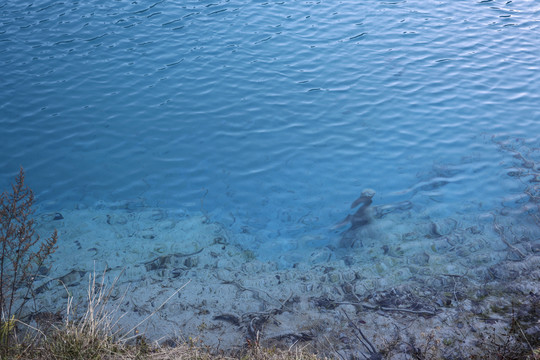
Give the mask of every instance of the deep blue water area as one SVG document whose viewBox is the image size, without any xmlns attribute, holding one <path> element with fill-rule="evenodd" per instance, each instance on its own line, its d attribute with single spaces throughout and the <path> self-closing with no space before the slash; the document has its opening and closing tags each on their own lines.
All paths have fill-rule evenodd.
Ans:
<svg viewBox="0 0 540 360">
<path fill-rule="evenodd" d="M 5 190 L 22 164 L 43 212 L 135 199 L 175 212 L 203 211 L 237 232 L 246 227 L 272 238 L 293 239 L 304 234 L 333 237 L 332 226 L 348 213 L 350 204 L 366 187 L 376 190 L 374 205 L 411 201 L 416 213 L 436 217 L 489 213 L 523 191 L 522 184 L 507 175 L 513 157 L 498 146 L 498 142 L 518 139 L 532 149 L 539 146 L 540 122 L 540 4 L 536 1 L 376 1 L 241 1 L 45 1 L 0 1 L 0 63 L 2 74 L 0 93 L 0 184 Z"/>
</svg>

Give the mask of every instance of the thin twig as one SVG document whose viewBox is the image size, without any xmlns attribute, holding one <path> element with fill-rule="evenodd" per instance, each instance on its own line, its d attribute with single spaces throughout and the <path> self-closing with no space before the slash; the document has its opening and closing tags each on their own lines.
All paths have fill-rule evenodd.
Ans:
<svg viewBox="0 0 540 360">
<path fill-rule="evenodd" d="M 292 297 L 292 292 L 291 294 L 286 301 L 282 303 L 281 301 L 275 298 L 267 292 L 261 289 L 249 288 L 242 285 L 237 281 L 231 280 L 227 280 L 221 279 L 218 275 L 217 278 L 222 281 L 223 284 L 228 284 L 233 285 L 239 288 L 240 290 L 245 291 L 249 291 L 256 294 L 259 298 L 260 300 L 260 293 L 264 293 L 269 298 L 275 301 L 281 305 L 282 308 L 287 301 Z M 266 301 L 267 300 L 261 299 L 262 301 Z"/>
<path fill-rule="evenodd" d="M 162 308 L 166 303 L 191 282 L 191 280 L 187 282 L 173 293 L 170 297 L 165 300 L 161 305 L 145 318 L 136 325 L 124 335 L 118 340 L 121 341 L 126 337 L 126 335 L 130 333 L 146 321 Z M 138 335 L 134 335 L 124 340 L 127 341 L 131 339 L 140 336 Z"/>
<path fill-rule="evenodd" d="M 18 319 L 14 318 L 14 321 L 19 323 L 33 330 L 38 332 L 46 338 L 47 337 L 44 332 L 43 332 L 37 328 L 30 325 Z"/>
<path fill-rule="evenodd" d="M 362 338 L 361 340 L 355 332 L 355 335 L 368 351 L 369 354 L 377 354 L 377 352 L 375 348 L 371 342 L 367 339 L 359 327 L 353 322 L 345 311 L 342 311 L 349 321 L 349 322 L 358 332 L 361 336 Z M 364 354 L 363 355 L 367 358 L 365 359 L 370 359 Z"/>
<path fill-rule="evenodd" d="M 422 315 L 426 315 L 433 316 L 437 314 L 434 312 L 429 311 L 425 310 L 416 310 L 397 308 L 390 308 L 384 307 L 368 304 L 362 302 L 358 303 L 352 302 L 333 302 L 334 304 L 343 305 L 356 305 L 364 307 L 370 310 L 379 310 L 393 312 L 404 312 L 417 314 Z"/>
<path fill-rule="evenodd" d="M 326 335 L 324 335 L 324 336 L 331 348 L 342 360 L 346 360 L 344 356 L 339 353 L 335 348 Z"/>
<path fill-rule="evenodd" d="M 526 258 L 526 254 L 525 256 L 519 249 L 512 245 L 505 239 L 503 227 L 496 223 L 496 219 L 494 217 L 494 220 L 493 225 L 496 232 L 500 235 L 501 241 L 505 244 L 513 251 L 519 255 L 521 259 L 522 259 Z"/>
</svg>

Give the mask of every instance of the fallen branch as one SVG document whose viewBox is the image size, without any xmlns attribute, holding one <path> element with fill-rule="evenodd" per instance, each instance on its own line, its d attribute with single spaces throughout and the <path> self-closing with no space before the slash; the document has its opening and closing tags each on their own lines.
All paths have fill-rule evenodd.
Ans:
<svg viewBox="0 0 540 360">
<path fill-rule="evenodd" d="M 236 326 L 239 326 L 240 324 L 240 318 L 237 316 L 233 314 L 223 313 L 224 314 L 220 314 L 213 317 L 213 320 L 218 320 L 228 322 Z"/>
<path fill-rule="evenodd" d="M 260 293 L 264 293 L 267 297 L 278 303 L 279 303 L 281 308 L 285 305 L 292 296 L 292 292 L 288 299 L 284 302 L 282 302 L 272 296 L 267 292 L 263 290 L 251 288 L 248 288 L 242 285 L 237 281 L 231 280 L 227 280 L 221 279 L 218 275 L 218 279 L 222 281 L 223 284 L 227 284 L 236 286 L 239 289 L 243 291 L 249 291 L 255 294 L 259 299 L 268 302 L 260 297 Z"/>
<path fill-rule="evenodd" d="M 513 251 L 522 259 L 526 259 L 526 255 L 522 253 L 519 249 L 512 245 L 505 239 L 503 227 L 496 223 L 496 219 L 494 219 L 493 225 L 495 230 L 500 236 L 502 242 L 506 245 Z"/>
<path fill-rule="evenodd" d="M 368 304 L 364 302 L 360 299 L 356 293 L 356 288 L 355 284 L 352 288 L 352 294 L 358 301 L 357 303 L 353 302 L 335 302 L 336 304 L 343 305 L 341 304 L 350 305 L 355 305 L 360 306 L 367 309 L 376 311 L 378 310 L 396 312 L 404 312 L 417 314 L 422 315 L 431 316 L 435 316 L 436 312 L 429 311 L 425 310 L 414 310 L 398 308 L 390 308 L 374 305 Z"/>
<path fill-rule="evenodd" d="M 309 341 L 313 339 L 313 336 L 305 332 L 293 333 L 295 332 L 287 332 L 285 333 L 276 335 L 269 338 L 267 339 L 272 340 L 278 340 L 276 341 L 282 340 L 287 338 L 291 338 L 295 340 L 295 344 L 299 341 Z"/>
<path fill-rule="evenodd" d="M 249 337 L 250 336 L 254 341 L 262 329 L 262 325 L 272 316 L 281 313 L 283 308 L 292 296 L 292 292 L 288 299 L 282 303 L 280 302 L 281 306 L 278 308 L 273 308 L 269 310 L 262 312 L 254 312 L 246 313 L 241 316 L 242 321 L 248 322 L 247 328 Z"/>
<path fill-rule="evenodd" d="M 334 302 L 335 304 L 342 305 L 355 305 L 363 307 L 368 309 L 377 311 L 379 310 L 393 312 L 404 312 L 417 314 L 422 315 L 432 316 L 436 315 L 436 312 L 429 311 L 425 310 L 415 310 L 400 308 L 390 308 L 374 305 L 369 304 L 362 302 L 357 303 L 353 302 Z"/>
<path fill-rule="evenodd" d="M 373 345 L 365 336 L 361 330 L 349 317 L 345 311 L 341 312 L 346 316 L 349 321 L 349 323 L 360 335 L 353 331 L 353 332 L 356 337 L 360 342 L 366 349 L 368 351 L 369 357 L 365 353 L 360 352 L 366 359 L 371 360 L 383 360 L 382 355 L 378 353 L 376 349 Z"/>
</svg>

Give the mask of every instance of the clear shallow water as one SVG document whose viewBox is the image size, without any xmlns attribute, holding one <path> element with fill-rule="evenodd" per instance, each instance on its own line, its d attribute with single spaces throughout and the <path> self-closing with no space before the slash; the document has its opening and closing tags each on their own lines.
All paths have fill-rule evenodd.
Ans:
<svg viewBox="0 0 540 360">
<path fill-rule="evenodd" d="M 498 208 L 503 200 L 522 193 L 522 184 L 507 176 L 509 153 L 501 152 L 493 139 L 523 138 L 532 147 L 537 146 L 540 132 L 539 5 L 532 1 L 433 2 L 429 1 L 384 2 L 376 1 L 266 2 L 208 1 L 140 3 L 132 2 L 43 2 L 0 3 L 0 61 L 3 76 L 0 92 L 0 182 L 5 189 L 22 164 L 43 211 L 89 206 L 101 201 L 110 202 L 139 199 L 174 212 L 203 210 L 235 231 L 247 228 L 263 234 L 269 242 L 280 239 L 273 251 L 284 251 L 302 234 L 318 236 L 324 244 L 339 235 L 330 228 L 347 214 L 350 203 L 367 187 L 376 189 L 375 205 L 409 200 L 420 217 L 478 216 Z"/>
</svg>

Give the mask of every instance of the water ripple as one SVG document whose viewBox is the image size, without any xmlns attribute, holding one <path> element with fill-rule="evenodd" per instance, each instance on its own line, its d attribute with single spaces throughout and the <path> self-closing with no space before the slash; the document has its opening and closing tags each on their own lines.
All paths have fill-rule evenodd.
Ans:
<svg viewBox="0 0 540 360">
<path fill-rule="evenodd" d="M 207 206 L 269 218 L 279 207 L 300 209 L 325 208 L 339 213 L 364 187 L 374 187 L 386 201 L 401 201 L 412 195 L 423 207 L 438 206 L 421 190 L 441 180 L 422 176 L 437 164 L 465 167 L 464 173 L 447 179 L 450 185 L 438 188 L 436 194 L 445 193 L 447 212 L 456 212 L 475 198 L 498 204 L 503 193 L 515 190 L 501 179 L 500 159 L 490 141 L 481 140 L 484 134 L 502 133 L 516 137 L 535 137 L 540 129 L 538 51 L 539 8 L 527 3 L 501 1 L 456 3 L 427 3 L 423 1 L 309 2 L 284 1 L 260 3 L 235 0 L 206 2 L 105 3 L 17 2 L 1 4 L 0 57 L 4 75 L 0 95 L 1 149 L 0 170 L 2 184 L 7 184 L 19 165 L 24 165 L 40 200 L 59 207 L 74 203 L 144 197 L 158 203 L 198 210 L 202 189 L 208 189 Z M 319 216 L 321 230 L 337 219 Z M 261 205 L 261 195 L 277 199 Z"/>
</svg>

